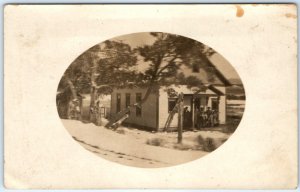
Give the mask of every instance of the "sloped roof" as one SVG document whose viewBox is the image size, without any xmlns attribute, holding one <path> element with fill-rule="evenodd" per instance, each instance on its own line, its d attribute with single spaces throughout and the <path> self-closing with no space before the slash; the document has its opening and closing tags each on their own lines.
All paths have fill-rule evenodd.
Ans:
<svg viewBox="0 0 300 192">
<path fill-rule="evenodd" d="M 176 85 L 172 85 L 167 87 L 162 87 L 163 90 L 166 90 L 167 88 L 171 88 L 175 90 L 176 92 L 180 93 L 182 92 L 184 94 L 195 94 L 195 90 L 192 89 L 185 85 L 181 85 L 175 86 Z M 211 86 L 208 86 L 206 90 L 201 91 L 197 92 L 197 94 L 206 95 L 223 95 L 225 94 L 221 92 L 221 91 L 214 87 L 215 86 L 209 85 Z"/>
<path fill-rule="evenodd" d="M 208 59 L 207 58 L 208 63 L 214 70 L 216 75 L 222 83 L 226 86 L 230 86 L 231 84 L 229 80 L 224 76 L 222 72 L 220 72 L 220 70 Z"/>
<path fill-rule="evenodd" d="M 231 86 L 231 84 L 230 82 L 218 68 L 208 59 L 206 59 L 207 65 L 212 68 L 213 72 L 213 77 L 215 78 L 209 79 L 208 72 L 204 69 L 199 69 L 199 72 L 193 72 L 193 70 L 189 67 L 183 65 L 181 68 L 181 70 L 185 76 L 195 76 L 205 84 L 212 84 L 219 85 L 221 84 L 227 86 Z"/>
</svg>

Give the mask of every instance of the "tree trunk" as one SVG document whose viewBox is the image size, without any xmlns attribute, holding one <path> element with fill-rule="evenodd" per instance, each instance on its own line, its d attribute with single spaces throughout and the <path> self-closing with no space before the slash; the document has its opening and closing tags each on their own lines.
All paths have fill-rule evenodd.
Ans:
<svg viewBox="0 0 300 192">
<path fill-rule="evenodd" d="M 96 84 L 91 90 L 91 95 L 90 112 L 90 121 L 95 123 L 96 125 L 101 126 L 102 124 L 102 120 L 100 104 L 100 100 L 98 100 L 100 96 L 104 95 L 103 93 L 99 93 L 99 89 L 104 88 L 111 88 L 110 85 L 107 84 L 105 85 L 96 86 Z"/>
<path fill-rule="evenodd" d="M 79 99 L 77 97 L 77 93 L 74 85 L 70 79 L 68 78 L 66 78 L 66 80 L 70 88 L 72 95 L 73 99 Z"/>
<path fill-rule="evenodd" d="M 73 114 L 76 110 L 76 108 L 75 108 L 73 103 L 72 102 L 73 98 L 74 99 L 78 100 L 77 93 L 77 92 L 74 85 L 70 79 L 66 77 L 66 81 L 69 86 L 70 89 L 72 94 L 72 99 L 68 102 L 67 109 L 67 117 L 68 119 L 72 119 L 72 112 Z"/>
<path fill-rule="evenodd" d="M 179 97 L 178 100 L 179 98 L 178 114 L 178 143 L 182 143 L 182 138 L 183 122 L 183 93 L 180 93 Z"/>
<path fill-rule="evenodd" d="M 95 122 L 96 118 L 96 109 L 95 102 L 96 94 L 96 90 L 94 86 L 93 85 L 91 89 L 90 102 L 90 114 L 89 112 L 90 116 L 90 122 Z"/>
<path fill-rule="evenodd" d="M 192 99 L 192 105 L 191 109 L 192 115 L 192 130 L 194 131 L 196 126 L 195 125 L 195 117 L 196 119 L 195 110 L 195 98 L 193 94 Z"/>
<path fill-rule="evenodd" d="M 91 83 L 90 100 L 91 98 L 90 103 L 90 111 L 89 109 L 90 113 L 89 112 L 90 116 L 90 122 L 96 123 L 96 107 L 95 102 L 97 90 L 96 87 L 97 83 L 96 85 L 96 78 L 97 66 L 97 62 L 95 61 L 93 61 L 93 64 L 91 68 Z"/>
<path fill-rule="evenodd" d="M 96 125 L 98 126 L 102 126 L 102 119 L 101 112 L 101 108 L 98 108 L 98 111 L 96 112 L 98 112 L 96 116 Z"/>
<path fill-rule="evenodd" d="M 95 109 L 94 112 L 95 120 L 95 124 L 98 126 L 102 126 L 102 118 L 101 113 L 100 100 L 98 100 L 100 96 L 98 95 L 97 94 L 97 90 L 96 92 L 96 96 L 94 97 L 98 96 L 98 99 L 94 101 L 94 105 Z"/>
</svg>

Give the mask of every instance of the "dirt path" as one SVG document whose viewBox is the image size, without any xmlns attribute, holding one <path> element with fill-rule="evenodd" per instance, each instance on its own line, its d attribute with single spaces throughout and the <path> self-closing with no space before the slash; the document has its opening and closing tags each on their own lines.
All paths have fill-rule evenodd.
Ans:
<svg viewBox="0 0 300 192">
<path fill-rule="evenodd" d="M 73 138 L 76 140 L 84 147 L 90 151 L 101 157 L 105 158 L 105 159 L 119 163 L 130 166 L 145 167 L 153 168 L 157 167 L 170 166 L 171 164 L 164 162 L 157 161 L 152 159 L 142 158 L 144 157 L 139 157 L 122 153 L 113 151 L 108 149 L 104 149 L 97 146 L 95 146 L 88 144 L 83 141 L 77 140 L 79 139 Z"/>
<path fill-rule="evenodd" d="M 199 151 L 183 151 L 153 146 L 145 144 L 145 140 L 135 138 L 131 135 L 119 134 L 113 131 L 107 129 L 103 127 L 99 127 L 92 124 L 84 124 L 78 121 L 72 120 L 62 120 L 64 125 L 70 133 L 83 147 L 99 156 L 112 161 L 127 165 L 141 167 L 162 167 L 180 164 L 194 160 L 198 158 L 207 154 L 207 152 Z"/>
</svg>

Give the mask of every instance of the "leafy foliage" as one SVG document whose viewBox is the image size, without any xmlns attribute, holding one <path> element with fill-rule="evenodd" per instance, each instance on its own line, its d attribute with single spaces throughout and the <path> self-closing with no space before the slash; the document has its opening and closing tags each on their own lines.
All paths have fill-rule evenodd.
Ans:
<svg viewBox="0 0 300 192">
<path fill-rule="evenodd" d="M 173 84 L 185 84 L 189 86 L 200 86 L 202 85 L 201 81 L 197 78 L 191 76 L 185 77 L 183 73 L 180 73 L 180 67 L 184 65 L 190 68 L 196 67 L 200 69 L 204 67 L 211 77 L 214 70 L 208 63 L 207 57 L 210 57 L 214 53 L 212 49 L 208 48 L 203 44 L 191 39 L 177 35 L 161 33 L 150 33 L 157 39 L 152 45 L 146 45 L 142 47 L 137 47 L 137 52 L 143 57 L 145 62 L 150 62 L 149 67 L 145 73 L 145 79 L 151 81 L 157 85 L 163 85 L 167 86 Z"/>
<path fill-rule="evenodd" d="M 129 45 L 121 42 L 109 41 L 105 41 L 104 43 L 96 45 L 85 52 L 76 59 L 69 67 L 66 71 L 59 85 L 59 90 L 63 89 L 68 85 L 65 81 L 66 77 L 70 79 L 74 85 L 77 92 L 80 93 L 90 93 L 91 87 L 94 86 L 102 93 L 107 94 L 112 91 L 112 87 L 126 86 L 126 83 L 129 83 L 131 78 L 134 76 L 134 71 L 129 70 L 129 68 L 135 65 L 137 60 L 135 55 L 133 51 Z M 93 81 L 92 76 L 94 75 L 95 79 Z"/>
<path fill-rule="evenodd" d="M 63 92 L 69 89 L 73 90 L 65 93 L 74 95 L 82 93 L 87 93 L 91 94 L 91 109 L 95 108 L 95 98 L 100 94 L 110 94 L 114 88 L 133 87 L 146 87 L 147 91 L 144 96 L 138 104 L 134 104 L 134 107 L 138 106 L 145 102 L 150 94 L 162 86 L 168 86 L 173 84 L 178 85 L 186 85 L 189 87 L 203 87 L 202 81 L 193 76 L 187 76 L 182 72 L 181 67 L 187 67 L 191 69 L 205 69 L 208 73 L 208 77 L 212 78 L 215 68 L 210 65 L 208 58 L 215 52 L 203 44 L 191 39 L 177 35 L 155 32 L 157 33 L 150 33 L 155 39 L 154 43 L 150 45 L 145 45 L 133 49 L 127 44 L 120 41 L 113 41 L 109 40 L 92 47 L 77 58 L 69 67 L 64 74 L 59 84 L 58 90 Z M 137 66 L 139 57 L 141 57 L 147 65 L 145 71 L 138 71 L 136 67 Z"/>
<path fill-rule="evenodd" d="M 59 85 L 59 91 L 68 86 L 65 82 L 65 78 L 69 78 L 73 83 L 75 88 L 78 93 L 89 93 L 92 86 L 99 88 L 98 91 L 107 95 L 114 86 L 118 88 L 138 86 L 139 87 L 151 87 L 167 86 L 173 84 L 187 85 L 190 87 L 197 86 L 201 86 L 202 82 L 197 78 L 193 76 L 186 76 L 181 72 L 180 67 L 184 65 L 190 68 L 196 67 L 199 68 L 204 68 L 209 72 L 213 74 L 214 70 L 207 62 L 207 57 L 211 56 L 214 52 L 201 43 L 191 39 L 177 35 L 156 32 L 150 34 L 157 40 L 151 45 L 145 45 L 132 50 L 128 44 L 116 41 L 106 41 L 91 48 L 78 57 L 70 66 L 66 71 Z M 134 68 L 137 64 L 137 57 L 139 54 L 145 62 L 149 63 L 147 69 L 143 72 L 139 72 Z M 92 73 L 96 79 L 93 79 Z M 102 85 L 108 85 L 105 87 Z"/>
<path fill-rule="evenodd" d="M 106 54 L 106 56 L 98 60 L 97 70 L 97 74 L 96 83 L 99 85 L 110 85 L 114 87 L 123 87 L 129 84 L 134 80 L 133 78 L 135 75 L 135 71 L 130 68 L 137 64 L 137 59 L 133 51 L 129 45 L 120 42 L 110 41 L 104 42 L 105 46 L 103 50 Z"/>
</svg>

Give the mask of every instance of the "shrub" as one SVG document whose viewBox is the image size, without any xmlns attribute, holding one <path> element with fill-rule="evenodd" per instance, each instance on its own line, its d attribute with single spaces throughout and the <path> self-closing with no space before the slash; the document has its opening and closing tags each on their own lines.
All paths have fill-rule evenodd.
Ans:
<svg viewBox="0 0 300 192">
<path fill-rule="evenodd" d="M 200 135 L 198 135 L 197 140 L 198 144 L 202 146 L 203 146 L 205 141 L 203 137 Z"/>
<path fill-rule="evenodd" d="M 200 146 L 202 146 L 202 148 L 204 151 L 211 152 L 215 150 L 217 148 L 215 143 L 214 139 L 209 137 L 204 139 L 200 134 L 197 138 L 197 141 Z"/>
<path fill-rule="evenodd" d="M 156 146 L 162 146 L 162 145 L 164 142 L 164 140 L 160 138 L 150 138 L 152 139 L 148 139 L 146 142 L 146 144 Z"/>
<path fill-rule="evenodd" d="M 204 151 L 211 152 L 215 150 L 216 148 L 216 146 L 214 140 L 211 138 L 209 137 L 205 139 L 204 146 Z"/>
</svg>

